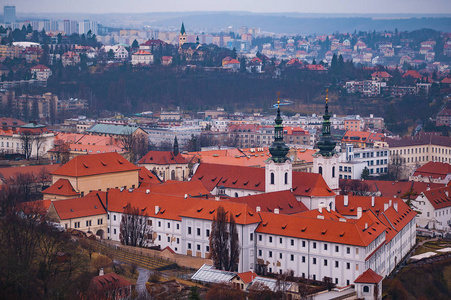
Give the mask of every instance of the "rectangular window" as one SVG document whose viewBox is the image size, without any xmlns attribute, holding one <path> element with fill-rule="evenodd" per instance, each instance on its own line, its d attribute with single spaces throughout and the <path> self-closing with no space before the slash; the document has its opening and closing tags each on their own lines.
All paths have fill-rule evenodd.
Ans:
<svg viewBox="0 0 451 300">
<path fill-rule="evenodd" d="M 335 261 L 335 268 L 339 268 L 339 262 L 337 261 Z"/>
<path fill-rule="evenodd" d="M 161 241 L 161 235 L 158 235 L 158 241 Z"/>
<path fill-rule="evenodd" d="M 306 242 L 304 241 L 302 241 L 302 247 L 306 247 Z"/>
<path fill-rule="evenodd" d="M 335 252 L 339 252 L 339 247 L 337 246 L 335 246 Z"/>
<path fill-rule="evenodd" d="M 350 247 L 347 247 L 346 249 L 346 253 L 349 254 L 350 254 Z"/>
<path fill-rule="evenodd" d="M 262 250 L 258 250 L 258 255 L 261 256 L 262 256 Z"/>
<path fill-rule="evenodd" d="M 316 242 L 313 242 L 313 249 L 316 249 Z"/>
<path fill-rule="evenodd" d="M 291 239 L 291 246 L 294 246 L 294 239 Z"/>
<path fill-rule="evenodd" d="M 197 228 L 197 236 L 200 236 L 201 234 L 201 229 L 199 228 Z"/>
<path fill-rule="evenodd" d="M 209 252 L 209 246 L 207 244 L 206 248 L 206 252 Z"/>
<path fill-rule="evenodd" d="M 269 251 L 268 256 L 271 257 L 272 257 L 272 251 Z"/>
<path fill-rule="evenodd" d="M 86 223 L 86 227 L 91 226 L 91 220 L 87 220 Z"/>
<path fill-rule="evenodd" d="M 292 253 L 290 256 L 290 260 L 293 261 L 294 261 L 294 255 Z"/>
<path fill-rule="evenodd" d="M 279 242 L 281 245 L 283 241 L 282 238 L 279 238 Z"/>
<path fill-rule="evenodd" d="M 326 244 L 324 244 L 324 250 L 327 251 L 328 247 L 328 245 Z"/>
<path fill-rule="evenodd" d="M 282 259 L 283 257 L 282 253 L 279 253 L 279 258 Z"/>
<path fill-rule="evenodd" d="M 177 243 L 178 244 L 179 244 L 179 240 L 180 241 L 178 237 L 176 241 Z"/>
<path fill-rule="evenodd" d="M 324 266 L 327 266 L 328 262 L 326 258 L 324 261 Z"/>
<path fill-rule="evenodd" d="M 191 249 L 191 243 L 188 243 L 188 249 Z"/>
<path fill-rule="evenodd" d="M 115 236 L 116 234 L 116 229 L 113 229 L 113 232 Z"/>
<path fill-rule="evenodd" d="M 152 220 L 147 220 L 147 224 L 148 226 L 152 226 Z"/>
<path fill-rule="evenodd" d="M 201 249 L 201 247 L 198 243 L 197 247 L 197 251 L 200 251 Z"/>
<path fill-rule="evenodd" d="M 116 221 L 116 215 L 113 215 L 113 220 Z"/>
<path fill-rule="evenodd" d="M 270 235 L 269 239 L 269 243 L 272 243 L 272 237 Z"/>
<path fill-rule="evenodd" d="M 168 221 L 167 226 L 168 230 L 170 227 L 170 223 Z"/>
<path fill-rule="evenodd" d="M 170 242 L 170 237 L 167 237 L 167 242 Z"/>
<path fill-rule="evenodd" d="M 206 229 L 206 236 L 209 237 L 210 235 L 210 230 L 208 229 Z"/>
<path fill-rule="evenodd" d="M 262 235 L 259 235 L 259 241 L 262 241 Z"/>
<path fill-rule="evenodd" d="M 161 221 L 158 221 L 158 227 L 161 227 Z"/>
<path fill-rule="evenodd" d="M 313 264 L 316 265 L 316 258 L 313 258 Z"/>
<path fill-rule="evenodd" d="M 250 241 L 253 241 L 253 233 L 250 233 Z"/>
<path fill-rule="evenodd" d="M 103 223 L 103 219 L 98 219 L 98 225 L 102 225 Z"/>
<path fill-rule="evenodd" d="M 346 263 L 346 269 L 350 269 L 350 263 Z"/>
<path fill-rule="evenodd" d="M 179 224 L 176 224 L 176 229 L 179 230 Z"/>
<path fill-rule="evenodd" d="M 306 260 L 305 256 L 302 256 L 302 263 L 305 263 L 305 258 Z"/>
<path fill-rule="evenodd" d="M 191 231 L 191 227 L 188 227 L 188 234 L 191 235 L 192 234 Z"/>
</svg>

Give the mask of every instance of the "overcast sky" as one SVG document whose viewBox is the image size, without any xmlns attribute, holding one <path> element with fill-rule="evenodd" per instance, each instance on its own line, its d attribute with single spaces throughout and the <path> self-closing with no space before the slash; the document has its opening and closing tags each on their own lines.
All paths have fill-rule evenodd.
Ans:
<svg viewBox="0 0 451 300">
<path fill-rule="evenodd" d="M 246 11 L 259 13 L 264 12 L 289 12 L 312 13 L 425 13 L 451 13 L 451 0 L 225 0 L 110 0 L 1 0 L 2 5 L 16 5 L 16 14 L 27 13 L 43 13 L 47 12 L 76 13 L 132 13 L 157 12 L 202 11 Z"/>
</svg>

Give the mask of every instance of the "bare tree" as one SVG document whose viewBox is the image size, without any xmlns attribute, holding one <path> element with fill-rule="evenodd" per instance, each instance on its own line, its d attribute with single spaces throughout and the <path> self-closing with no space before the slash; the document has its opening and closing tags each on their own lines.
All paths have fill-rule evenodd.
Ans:
<svg viewBox="0 0 451 300">
<path fill-rule="evenodd" d="M 20 138 L 22 145 L 23 154 L 25 155 L 25 159 L 29 160 L 31 156 L 32 150 L 33 148 L 34 138 L 33 134 L 28 131 L 25 131 L 20 133 Z"/>
<path fill-rule="evenodd" d="M 66 143 L 62 141 L 59 141 L 55 143 L 54 147 L 57 158 L 57 161 L 63 164 L 67 163 L 70 159 L 70 147 L 69 143 Z"/>
<path fill-rule="evenodd" d="M 222 206 L 218 206 L 217 213 L 213 220 L 210 238 L 210 245 L 211 257 L 215 263 L 215 268 L 224 270 L 233 271 L 237 270 L 239 258 L 240 248 L 238 237 L 238 234 L 234 218 L 231 214 L 228 220 L 227 214 Z"/>
<path fill-rule="evenodd" d="M 125 133 L 121 135 L 118 139 L 123 149 L 129 152 L 130 161 L 134 163 L 137 160 L 147 153 L 149 148 L 147 138 L 145 134 L 141 134 L 132 128 L 128 128 Z"/>
<path fill-rule="evenodd" d="M 36 159 L 39 160 L 39 152 L 40 148 L 44 145 L 46 141 L 45 137 L 41 134 L 39 134 L 34 136 L 34 141 L 36 149 Z"/>
<path fill-rule="evenodd" d="M 388 165 L 388 173 L 389 179 L 394 180 L 399 180 L 404 179 L 406 170 L 406 167 L 404 162 L 404 158 L 398 154 L 394 154 L 390 159 L 390 161 Z"/>
<path fill-rule="evenodd" d="M 147 222 L 147 214 L 140 214 L 140 210 L 136 207 L 132 206 L 129 202 L 123 211 L 120 227 L 120 239 L 121 243 L 125 245 L 143 247 L 147 246 L 148 241 L 152 235 L 152 231 L 150 227 Z"/>
</svg>

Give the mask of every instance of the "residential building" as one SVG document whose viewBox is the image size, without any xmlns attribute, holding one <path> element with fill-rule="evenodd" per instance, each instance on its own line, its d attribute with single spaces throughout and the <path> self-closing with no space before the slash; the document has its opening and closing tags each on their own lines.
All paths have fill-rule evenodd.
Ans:
<svg viewBox="0 0 451 300">
<path fill-rule="evenodd" d="M 384 142 L 385 138 L 384 134 L 380 133 L 369 132 L 361 131 L 348 130 L 344 135 L 341 141 L 344 144 L 351 144 L 356 148 L 360 148 L 364 149 L 369 147 L 373 147 L 381 142 Z"/>
<path fill-rule="evenodd" d="M 148 65 L 153 64 L 154 58 L 153 59 L 153 54 L 147 51 L 143 50 L 139 50 L 138 52 L 132 54 L 132 65 Z"/>
<path fill-rule="evenodd" d="M 60 179 L 66 179 L 70 182 L 72 186 L 82 197 L 92 191 L 106 191 L 112 188 L 121 188 L 125 189 L 132 188 L 137 188 L 139 183 L 138 178 L 138 174 L 139 168 L 128 161 L 119 154 L 115 152 L 107 153 L 76 156 L 67 163 L 51 173 L 53 185 Z"/>
<path fill-rule="evenodd" d="M 451 229 L 451 186 L 446 186 L 441 188 L 431 189 L 423 192 L 413 201 L 413 205 L 422 213 L 417 216 L 417 222 L 420 227 L 431 229 L 443 230 L 449 232 Z"/>
<path fill-rule="evenodd" d="M 417 168 L 413 174 L 409 177 L 409 181 L 430 182 L 442 184 L 447 184 L 451 179 L 451 166 L 449 163 L 433 162 L 429 162 L 424 165 Z"/>
<path fill-rule="evenodd" d="M 109 55 L 109 53 L 112 53 L 114 57 L 114 59 L 119 60 L 124 60 L 128 59 L 129 54 L 125 47 L 123 45 L 119 44 L 115 45 L 105 45 L 101 47 L 100 51 L 102 51 Z"/>
<path fill-rule="evenodd" d="M 376 148 L 354 149 L 353 144 L 346 144 L 346 151 L 341 154 L 339 165 L 339 179 L 360 179 L 362 175 L 363 170 L 367 168 L 370 176 L 376 176 L 388 173 L 389 153 L 388 148 Z"/>
<path fill-rule="evenodd" d="M 175 137 L 174 142 L 173 151 L 150 151 L 145 155 L 137 162 L 138 166 L 142 166 L 158 175 L 161 181 L 168 180 L 175 180 L 184 181 L 188 179 L 189 173 L 189 168 L 188 163 L 185 159 L 179 152 L 178 146 L 177 137 Z"/>
<path fill-rule="evenodd" d="M 107 212 L 105 206 L 104 206 L 106 202 L 105 193 L 94 191 L 81 198 L 68 199 L 57 201 L 52 201 L 46 216 L 49 221 L 59 223 L 66 229 L 76 229 L 88 233 L 94 234 L 100 238 L 106 238 L 107 220 Z"/>
<path fill-rule="evenodd" d="M 32 66 L 31 71 L 32 75 L 38 80 L 42 80 L 47 81 L 47 80 L 52 74 L 52 73 L 51 69 L 43 65 L 37 65 L 33 67 Z"/>
<path fill-rule="evenodd" d="M 103 275 L 102 272 L 97 277 L 92 278 L 89 286 L 90 291 L 95 298 L 102 299 L 106 298 L 107 299 L 127 300 L 132 298 L 132 284 L 122 277 L 115 273 L 111 273 Z"/>
</svg>

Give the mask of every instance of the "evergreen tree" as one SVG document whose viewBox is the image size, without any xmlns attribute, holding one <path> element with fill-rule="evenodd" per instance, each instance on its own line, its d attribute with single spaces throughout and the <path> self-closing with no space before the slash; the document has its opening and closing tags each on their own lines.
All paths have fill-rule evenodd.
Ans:
<svg viewBox="0 0 451 300">
<path fill-rule="evenodd" d="M 132 48 L 136 49 L 139 48 L 139 44 L 137 40 L 135 39 L 132 44 Z"/>
</svg>

